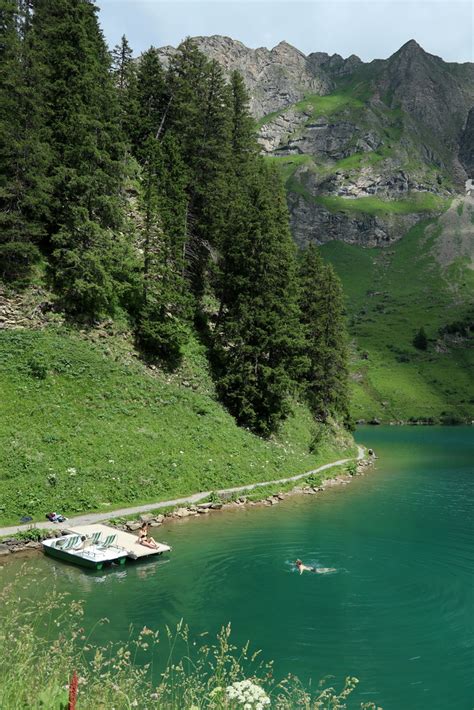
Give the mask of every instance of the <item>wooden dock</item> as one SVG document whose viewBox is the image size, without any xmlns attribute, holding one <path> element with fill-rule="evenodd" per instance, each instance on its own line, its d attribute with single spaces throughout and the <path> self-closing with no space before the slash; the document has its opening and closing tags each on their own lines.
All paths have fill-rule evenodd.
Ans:
<svg viewBox="0 0 474 710">
<path fill-rule="evenodd" d="M 87 525 L 79 525 L 67 528 L 69 532 L 79 535 L 91 536 L 95 533 L 101 533 L 101 539 L 104 540 L 109 536 L 113 534 L 117 536 L 114 544 L 126 550 L 129 558 L 136 560 L 154 555 L 159 555 L 172 549 L 168 545 L 154 541 L 158 544 L 156 549 L 139 544 L 137 536 L 113 527 L 100 524 L 91 524 Z"/>
</svg>

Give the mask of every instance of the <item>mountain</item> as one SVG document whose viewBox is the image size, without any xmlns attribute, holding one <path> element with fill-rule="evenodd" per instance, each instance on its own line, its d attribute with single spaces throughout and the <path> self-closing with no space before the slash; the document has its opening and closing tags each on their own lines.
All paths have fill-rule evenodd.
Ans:
<svg viewBox="0 0 474 710">
<path fill-rule="evenodd" d="M 367 246 L 391 244 L 422 218 L 441 213 L 452 195 L 461 190 L 465 180 L 473 176 L 474 92 L 474 64 L 448 63 L 426 52 L 412 39 L 389 58 L 365 63 L 354 55 L 348 58 L 317 52 L 307 55 L 283 41 L 272 49 L 251 49 L 227 36 L 195 37 L 199 49 L 220 63 L 227 72 L 236 69 L 242 73 L 251 97 L 251 108 L 259 126 L 259 138 L 264 154 L 281 169 L 286 183 L 294 237 L 300 245 L 313 241 L 323 243 L 336 239 Z M 175 50 L 167 46 L 161 50 L 165 64 Z"/>
<path fill-rule="evenodd" d="M 250 49 L 230 38 L 213 36 L 195 38 L 200 50 L 220 63 L 228 72 L 236 68 L 242 73 L 251 96 L 251 107 L 257 122 L 262 153 L 279 168 L 286 185 L 294 240 L 301 246 L 313 241 L 321 245 L 323 256 L 333 264 L 345 287 L 351 337 L 353 413 L 357 419 L 386 421 L 415 420 L 471 420 L 474 415 L 474 338 L 474 198 L 465 192 L 464 181 L 474 178 L 474 63 L 452 64 L 428 53 L 412 39 L 390 57 L 365 63 L 358 58 L 316 52 L 306 55 L 284 42 L 271 49 Z M 422 326 L 428 335 L 428 349 L 420 352 L 413 344 L 413 337 Z M 166 47 L 162 52 L 165 63 L 175 50 Z"/>
</svg>

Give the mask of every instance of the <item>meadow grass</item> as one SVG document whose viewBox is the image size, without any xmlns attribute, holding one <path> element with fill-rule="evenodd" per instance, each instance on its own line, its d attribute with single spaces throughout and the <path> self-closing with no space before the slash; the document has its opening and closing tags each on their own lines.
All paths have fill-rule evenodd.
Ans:
<svg viewBox="0 0 474 710">
<path fill-rule="evenodd" d="M 469 420 L 473 417 L 474 403 L 471 374 L 474 366 L 474 352 L 467 342 L 440 348 L 436 346 L 440 328 L 465 317 L 472 298 L 472 283 L 467 269 L 457 274 L 455 282 L 452 273 L 444 272 L 432 254 L 440 234 L 435 220 L 425 220 L 414 227 L 397 243 L 381 249 L 368 249 L 339 242 L 332 242 L 321 247 L 322 253 L 335 267 L 342 280 L 347 296 L 347 309 L 351 334 L 357 346 L 352 349 L 352 412 L 356 419 L 404 420 L 433 418 L 438 421 Z M 427 352 L 417 350 L 411 341 L 421 325 L 426 329 L 430 343 Z"/>
<path fill-rule="evenodd" d="M 212 490 L 303 473 L 324 463 L 356 453 L 352 439 L 340 431 L 321 436 L 316 451 L 311 448 L 319 429 L 306 406 L 294 402 L 293 414 L 282 424 L 278 436 L 265 440 L 236 425 L 234 420 L 216 400 L 203 346 L 193 339 L 189 342 L 183 367 L 172 375 L 148 368 L 134 356 L 133 348 L 126 339 L 110 336 L 91 341 L 68 329 L 58 328 L 39 331 L 18 330 L 4 331 L 0 334 L 0 521 L 4 525 L 17 522 L 25 513 L 41 521 L 48 511 L 57 510 L 68 516 L 87 511 L 105 511 L 127 506 L 162 501 L 200 491 Z"/>
<path fill-rule="evenodd" d="M 405 197 L 395 200 L 388 200 L 373 196 L 354 198 L 347 198 L 329 195 L 320 195 L 313 198 L 316 202 L 332 212 L 362 213 L 372 215 L 402 215 L 445 210 L 448 205 L 447 199 L 429 192 L 413 192 Z"/>
</svg>

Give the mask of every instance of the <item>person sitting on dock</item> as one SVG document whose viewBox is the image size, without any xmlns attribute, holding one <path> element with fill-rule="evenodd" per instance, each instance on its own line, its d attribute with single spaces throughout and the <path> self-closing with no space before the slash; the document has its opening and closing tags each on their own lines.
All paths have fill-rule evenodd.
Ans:
<svg viewBox="0 0 474 710">
<path fill-rule="evenodd" d="M 140 528 L 137 541 L 138 543 L 153 549 L 157 549 L 158 546 L 154 539 L 148 534 L 148 525 L 145 521 Z"/>
</svg>

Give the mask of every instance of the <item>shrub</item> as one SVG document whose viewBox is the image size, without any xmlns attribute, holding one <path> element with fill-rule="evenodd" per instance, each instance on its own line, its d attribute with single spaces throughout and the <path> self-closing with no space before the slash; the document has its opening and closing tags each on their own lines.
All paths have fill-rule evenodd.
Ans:
<svg viewBox="0 0 474 710">
<path fill-rule="evenodd" d="M 356 462 L 352 461 L 347 464 L 346 469 L 348 475 L 352 476 L 357 475 L 357 466 Z"/>
<path fill-rule="evenodd" d="M 47 367 L 45 362 L 41 359 L 35 356 L 30 358 L 27 364 L 28 366 L 29 374 L 33 377 L 37 379 L 42 380 L 46 379 L 47 375 Z"/>
<path fill-rule="evenodd" d="M 37 247 L 30 242 L 8 242 L 0 245 L 0 277 L 6 281 L 13 281 L 26 278 L 30 275 L 32 267 L 40 261 L 41 255 Z"/>
<path fill-rule="evenodd" d="M 186 334 L 181 324 L 177 319 L 170 316 L 161 318 L 158 314 L 150 312 L 144 314 L 137 330 L 137 339 L 139 347 L 148 355 L 159 359 L 171 369 L 173 370 L 177 368 L 181 362 L 182 358 L 182 348 L 186 341 Z"/>
<path fill-rule="evenodd" d="M 423 327 L 421 327 L 414 337 L 412 342 L 413 342 L 414 347 L 420 350 L 426 351 L 428 347 L 428 340 L 427 336 Z"/>
</svg>

